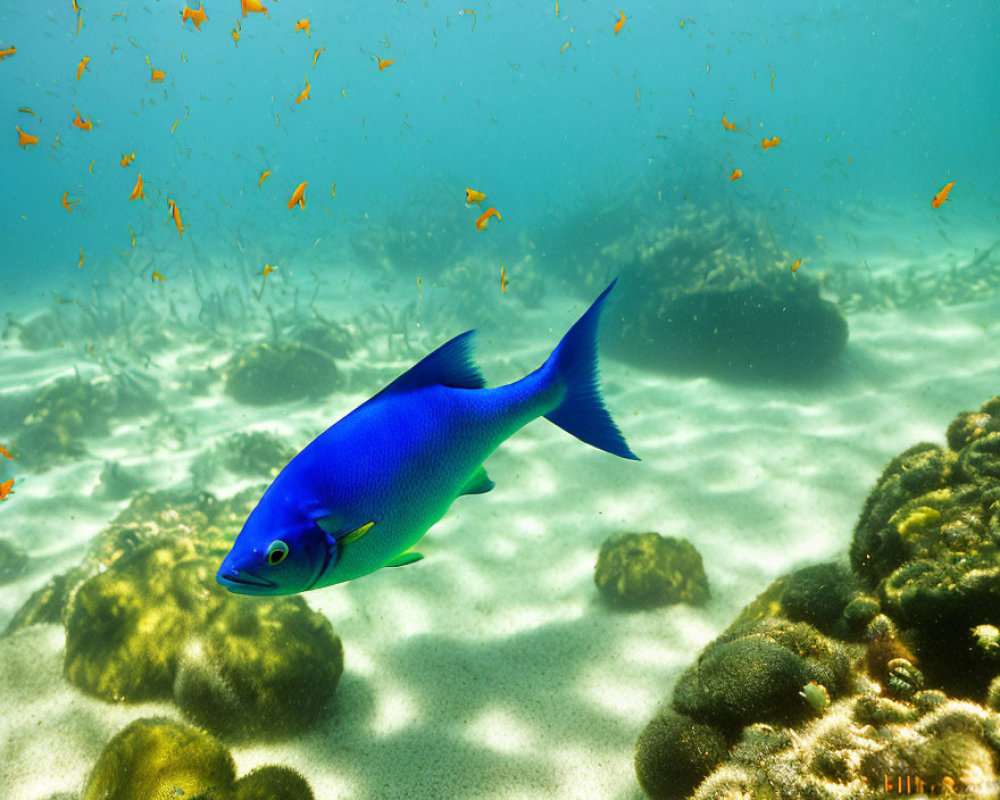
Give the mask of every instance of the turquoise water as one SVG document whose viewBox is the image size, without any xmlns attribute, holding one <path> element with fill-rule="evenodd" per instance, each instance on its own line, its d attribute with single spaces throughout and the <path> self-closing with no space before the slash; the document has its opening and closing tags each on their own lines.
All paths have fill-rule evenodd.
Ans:
<svg viewBox="0 0 1000 800">
<path fill-rule="evenodd" d="M 95 767 L 131 723 L 159 715 L 207 729 L 228 777 L 169 787 L 173 797 L 228 783 L 220 798 L 271 797 L 232 782 L 265 763 L 298 770 L 316 798 L 451 797 L 640 798 L 676 761 L 671 753 L 634 765 L 636 743 L 685 671 L 753 598 L 790 571 L 836 558 L 834 603 L 855 603 L 853 631 L 823 629 L 823 646 L 854 659 L 830 694 L 863 705 L 877 679 L 903 693 L 925 678 L 911 662 L 892 673 L 861 666 L 863 647 L 913 655 L 931 687 L 979 705 L 955 713 L 977 726 L 995 669 L 997 613 L 965 608 L 953 625 L 909 626 L 901 614 L 863 629 L 896 551 L 865 576 L 867 552 L 896 530 L 896 508 L 915 503 L 901 525 L 936 558 L 932 533 L 987 537 L 980 507 L 898 490 L 852 551 L 852 528 L 884 464 L 918 440 L 943 443 L 950 420 L 997 394 L 1000 275 L 1000 9 L 995 2 L 641 3 L 376 0 L 313 3 L 265 0 L 269 13 L 241 16 L 239 0 L 208 0 L 200 31 L 180 18 L 184 0 L 0 2 L 0 70 L 0 442 L 14 457 L 0 459 L 0 535 L 0 789 L 0 800 L 92 800 L 105 792 Z M 480 364 L 491 387 L 529 374 L 615 275 L 601 342 L 605 402 L 640 463 L 594 451 L 544 421 L 525 426 L 486 461 L 495 491 L 458 500 L 420 545 L 427 558 L 286 601 L 228 595 L 214 573 L 267 484 L 314 436 L 463 329 L 480 328 Z M 614 607 L 615 577 L 595 579 L 595 561 L 614 534 L 655 532 L 688 540 L 682 556 L 701 563 L 679 603 L 633 614 Z M 948 432 L 949 454 L 903 462 L 938 488 L 964 480 L 996 492 L 997 402 Z M 165 727 L 117 773 L 126 783 L 193 729 Z M 721 760 L 746 723 L 800 723 L 751 715 L 715 733 Z M 976 569 L 997 571 L 993 549 L 972 547 Z M 778 705 L 801 712 L 799 681 Z M 466 188 L 486 193 L 482 205 L 466 204 Z M 984 459 L 973 479 L 954 467 Z M 20 148 L 15 125 L 40 142 Z M 476 220 L 490 207 L 499 214 L 479 231 Z M 287 207 L 303 181 L 305 208 Z M 141 172 L 145 198 L 128 199 Z M 74 128 L 74 105 L 93 130 Z M 1000 683 L 988 703 L 1000 714 Z"/>
<path fill-rule="evenodd" d="M 612 33 L 619 9 L 593 2 L 537 3 L 483 4 L 468 16 L 454 3 L 304 4 L 286 1 L 241 21 L 238 3 L 209 3 L 201 31 L 180 24 L 178 3 L 87 4 L 76 36 L 76 15 L 69 4 L 6 4 L 0 11 L 0 41 L 19 50 L 3 62 L 1 125 L 10 132 L 5 144 L 1 289 L 7 297 L 60 282 L 82 284 L 122 270 L 135 231 L 139 265 L 154 264 L 168 279 L 210 255 L 241 265 L 238 243 L 256 245 L 264 262 L 302 271 L 308 259 L 333 272 L 353 236 L 375 237 L 388 226 L 439 227 L 461 251 L 512 258 L 554 226 L 608 203 L 634 201 L 628 226 L 661 203 L 722 201 L 765 214 L 777 234 L 836 238 L 845 207 L 875 208 L 906 224 L 906 242 L 936 240 L 935 230 L 980 232 L 996 225 L 1000 182 L 995 169 L 1000 79 L 994 50 L 998 12 L 990 2 L 870 4 L 701 4 L 695 9 L 651 3 L 631 6 L 620 35 Z M 505 220 L 480 236 L 462 207 L 465 185 L 485 191 Z M 284 204 L 300 181 L 309 181 L 306 213 L 289 213 Z M 957 181 L 951 204 L 933 211 L 929 201 L 945 182 Z M 174 199 L 191 233 L 178 240 L 166 199 Z M 32 151 L 17 149 L 14 124 L 41 139 Z M 72 128 L 73 104 L 95 125 L 89 133 Z M 127 200 L 140 170 L 146 186 L 146 202 Z M 79 201 L 70 217 L 58 203 L 64 191 Z M 719 122 L 723 112 L 747 134 L 725 131 Z M 312 38 L 292 28 L 304 16 L 310 19 Z M 775 135 L 780 147 L 763 153 L 759 140 Z M 146 58 L 167 77 L 153 86 Z M 74 72 L 83 55 L 92 60 L 78 83 Z M 117 165 L 124 152 L 138 154 L 127 170 Z M 309 77 L 311 100 L 294 104 Z M 238 47 L 230 36 L 236 21 L 243 22 Z M 374 58 L 396 59 L 380 73 Z M 273 173 L 258 191 L 258 176 L 267 168 Z M 743 178 L 732 186 L 727 177 L 742 168 Z M 84 272 L 73 272 L 84 248 Z M 17 113 L 25 105 L 41 117 Z M 314 50 L 326 47 L 313 68 Z"/>
</svg>

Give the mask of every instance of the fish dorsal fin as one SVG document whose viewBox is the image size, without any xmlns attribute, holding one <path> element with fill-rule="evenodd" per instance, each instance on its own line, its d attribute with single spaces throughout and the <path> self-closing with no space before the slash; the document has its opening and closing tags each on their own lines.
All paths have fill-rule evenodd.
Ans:
<svg viewBox="0 0 1000 800">
<path fill-rule="evenodd" d="M 474 330 L 470 330 L 455 337 L 439 347 L 397 378 L 378 394 L 380 395 L 408 391 L 436 385 L 458 388 L 476 389 L 485 387 L 485 381 L 472 357 Z"/>
<path fill-rule="evenodd" d="M 474 474 L 467 482 L 463 488 L 460 494 L 479 494 L 488 492 L 494 488 L 495 484 L 489 477 L 486 472 L 484 467 L 480 465 Z"/>
<path fill-rule="evenodd" d="M 423 559 L 425 557 L 421 554 L 413 551 L 408 551 L 393 557 L 382 566 L 387 567 L 398 567 L 407 565 Z"/>
</svg>

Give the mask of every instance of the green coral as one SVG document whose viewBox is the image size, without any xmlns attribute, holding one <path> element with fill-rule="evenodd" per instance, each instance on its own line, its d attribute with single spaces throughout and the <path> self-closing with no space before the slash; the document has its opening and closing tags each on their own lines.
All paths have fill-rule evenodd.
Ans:
<svg viewBox="0 0 1000 800">
<path fill-rule="evenodd" d="M 602 544 L 595 568 L 595 582 L 602 595 L 611 602 L 630 607 L 651 607 L 676 603 L 702 604 L 707 600 L 709 591 L 701 556 L 689 541 L 651 533 L 623 533 L 612 536 Z"/>
<path fill-rule="evenodd" d="M 214 737 L 195 728 L 162 718 L 136 720 L 109 741 L 87 779 L 81 800 L 172 800 L 176 798 L 197 797 L 206 800 L 224 800 L 235 779 L 235 765 L 227 749 Z"/>
<path fill-rule="evenodd" d="M 329 395 L 340 383 L 340 375 L 332 359 L 320 351 L 293 341 L 284 341 L 275 343 L 258 343 L 246 347 L 232 357 L 225 369 L 225 386 L 227 394 L 239 402 L 251 405 L 268 405 L 305 398 L 318 399 Z"/>
<path fill-rule="evenodd" d="M 176 800 L 180 798 L 197 798 L 201 800 L 314 800 L 314 794 L 304 777 L 288 767 L 270 765 L 259 767 L 237 781 L 233 759 L 224 745 L 213 736 L 196 728 L 164 718 L 144 718 L 131 723 L 108 742 L 87 779 L 81 800 Z"/>
<path fill-rule="evenodd" d="M 634 759 L 637 778 L 646 795 L 654 800 L 682 800 L 726 757 L 728 746 L 726 739 L 715 727 L 700 723 L 668 709 L 660 712 L 650 721 L 638 738 Z"/>
</svg>

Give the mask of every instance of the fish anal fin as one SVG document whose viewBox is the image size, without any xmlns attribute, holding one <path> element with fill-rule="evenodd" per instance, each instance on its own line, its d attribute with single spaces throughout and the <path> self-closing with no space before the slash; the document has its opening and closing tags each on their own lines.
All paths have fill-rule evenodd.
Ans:
<svg viewBox="0 0 1000 800">
<path fill-rule="evenodd" d="M 488 492 L 494 488 L 495 484 L 489 477 L 484 467 L 481 464 L 471 478 L 467 481 L 460 494 L 480 494 Z"/>
<path fill-rule="evenodd" d="M 407 551 L 392 558 L 383 565 L 385 567 L 399 567 L 407 565 L 423 559 L 425 557 L 421 554 L 413 551 Z"/>
</svg>

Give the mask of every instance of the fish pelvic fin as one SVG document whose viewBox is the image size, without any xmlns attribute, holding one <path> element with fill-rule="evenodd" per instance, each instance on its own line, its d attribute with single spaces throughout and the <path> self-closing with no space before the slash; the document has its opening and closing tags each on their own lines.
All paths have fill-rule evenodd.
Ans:
<svg viewBox="0 0 1000 800">
<path fill-rule="evenodd" d="M 563 401 L 556 409 L 544 415 L 547 419 L 582 441 L 597 448 L 626 459 L 639 460 L 629 447 L 622 434 L 605 407 L 600 391 L 597 345 L 597 333 L 603 304 L 616 283 L 616 278 L 600 295 L 565 335 L 550 356 L 543 369 L 552 369 L 555 380 L 564 384 L 566 391 Z"/>
<path fill-rule="evenodd" d="M 385 567 L 398 567 L 407 565 L 423 559 L 423 555 L 417 552 L 411 551 L 407 551 L 392 558 L 383 565 Z"/>
</svg>

